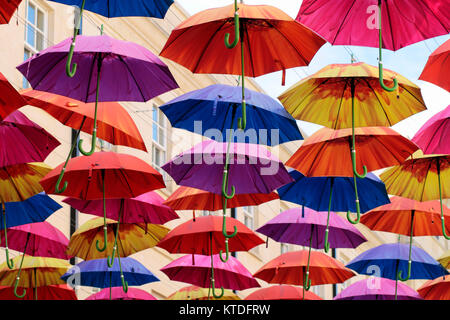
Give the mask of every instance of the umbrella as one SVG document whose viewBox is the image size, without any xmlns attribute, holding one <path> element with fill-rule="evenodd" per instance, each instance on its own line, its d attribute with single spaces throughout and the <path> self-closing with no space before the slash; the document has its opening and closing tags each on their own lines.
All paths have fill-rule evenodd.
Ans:
<svg viewBox="0 0 450 320">
<path fill-rule="evenodd" d="M 225 231 L 227 200 L 236 194 L 269 193 L 292 180 L 283 164 L 264 147 L 255 144 L 233 143 L 220 143 L 212 141 L 205 141 L 178 155 L 161 167 L 180 185 L 198 188 L 224 196 L 223 213 L 223 234 L 227 239 L 236 236 L 237 229 L 230 235 Z M 227 185 L 229 180 L 232 186 Z"/>
<path fill-rule="evenodd" d="M 106 198 L 132 198 L 149 191 L 165 187 L 162 175 L 144 161 L 134 156 L 110 152 L 97 152 L 90 156 L 78 157 L 72 159 L 67 163 L 67 169 L 66 176 L 69 181 L 73 181 L 73 187 L 64 191 L 62 195 L 78 198 L 84 200 L 90 200 L 103 199 L 104 241 L 103 247 L 99 247 L 99 241 L 95 242 L 97 250 L 102 251 L 106 250 L 108 241 L 107 237 L 106 214 Z M 54 186 L 62 178 L 59 174 L 61 169 L 65 164 L 61 164 L 45 176 L 40 182 L 44 189 L 50 193 L 55 191 Z M 115 260 L 114 258 L 119 228 L 116 229 L 112 258 L 107 260 L 111 267 Z M 119 210 L 118 225 L 120 225 L 124 200 Z M 110 186 L 106 191 L 106 185 Z"/>
<path fill-rule="evenodd" d="M 438 260 L 446 269 L 450 269 L 450 250 L 447 250 L 443 255 L 438 258 Z"/>
<path fill-rule="evenodd" d="M 241 90 L 242 118 L 238 118 L 238 127 L 244 131 L 246 127 L 246 107 L 245 76 L 255 77 L 276 71 L 283 70 L 283 81 L 286 69 L 308 65 L 317 51 L 325 43 L 323 39 L 307 28 L 296 22 L 289 16 L 278 8 L 263 5 L 255 6 L 240 4 L 235 0 L 234 7 L 233 5 L 201 11 L 185 20 L 172 31 L 160 55 L 178 63 L 195 73 L 213 73 L 241 75 Z M 229 43 L 231 31 L 235 34 L 233 43 Z M 235 47 L 240 41 L 240 48 Z M 229 49 L 224 53 L 225 47 Z"/>
<path fill-rule="evenodd" d="M 379 72 L 380 83 L 386 91 L 395 91 L 398 83 L 394 77 L 394 86 L 390 88 L 383 84 L 383 72 L 382 51 L 383 47 L 390 50 L 397 50 L 408 45 L 427 39 L 450 33 L 450 17 L 444 13 L 450 11 L 450 4 L 446 1 L 422 0 L 403 0 L 399 1 L 385 0 L 372 0 L 331 2 L 324 0 L 304 0 L 302 4 L 296 19 L 322 36 L 333 45 L 352 45 L 374 47 L 379 47 Z"/>
<path fill-rule="evenodd" d="M 57 285 L 52 285 L 37 287 L 36 290 L 40 300 L 78 300 L 75 291 L 70 287 L 65 284 L 59 284 Z M 23 298 L 17 298 L 14 294 L 14 288 L 5 286 L 0 287 L 0 300 L 34 300 L 35 298 L 32 291 L 28 291 Z M 25 290 L 25 288 L 19 288 L 19 290 Z"/>
<path fill-rule="evenodd" d="M 173 261 L 161 269 L 171 280 L 184 282 L 205 288 L 212 288 L 213 297 L 222 297 L 224 293 L 224 289 L 243 290 L 251 288 L 260 287 L 258 283 L 252 276 L 250 272 L 243 266 L 239 260 L 231 256 L 227 263 L 223 262 L 217 254 L 213 256 L 214 263 L 210 261 L 210 256 L 200 255 L 194 255 L 195 264 L 193 264 L 190 255 L 183 256 Z M 215 292 L 215 286 L 221 287 L 222 292 L 218 296 Z"/>
<path fill-rule="evenodd" d="M 450 91 L 450 82 L 446 70 L 450 70 L 449 60 L 450 42 L 450 38 L 440 46 L 430 55 L 426 64 L 419 78 L 420 79 L 435 84 L 448 91 Z"/>
<path fill-rule="evenodd" d="M 20 4 L 22 0 L 3 0 L 1 1 L 0 2 L 0 24 L 8 24 L 13 14 L 16 10 L 17 8 Z"/>
<path fill-rule="evenodd" d="M 110 294 L 110 289 L 106 288 L 86 298 L 85 300 L 109 300 L 107 299 L 114 300 L 157 300 L 156 298 L 147 292 L 141 289 L 135 288 L 129 288 L 126 294 L 122 289 L 122 287 L 112 287 L 111 290 L 111 297 Z"/>
<path fill-rule="evenodd" d="M 35 300 L 38 300 L 38 288 L 51 285 L 64 284 L 64 282 L 60 278 L 71 266 L 66 260 L 57 258 L 47 257 L 38 257 L 26 256 L 20 261 L 21 275 L 17 274 L 17 267 L 20 257 L 18 256 L 13 259 L 15 266 L 11 271 L 7 263 L 0 264 L 0 286 L 31 288 L 34 288 Z"/>
<path fill-rule="evenodd" d="M 442 198 L 450 198 L 450 155 L 422 155 L 414 155 L 409 159 L 400 164 L 389 169 L 383 172 L 380 176 L 386 186 L 388 193 L 419 201 L 440 200 L 442 233 L 444 237 L 448 240 L 450 239 L 445 230 L 445 219 Z"/>
<path fill-rule="evenodd" d="M 0 141 L 3 141 L 0 145 L 0 167 L 23 163 L 38 162 L 43 162 L 54 149 L 60 145 L 60 142 L 45 130 L 38 125 L 27 118 L 24 114 L 17 110 L 7 116 L 4 120 L 0 122 Z"/>
<path fill-rule="evenodd" d="M 440 217 L 440 205 L 439 201 L 433 201 L 421 202 L 405 198 L 397 197 L 393 197 L 390 204 L 384 205 L 374 209 L 362 216 L 361 221 L 359 221 L 372 230 L 391 232 L 406 235 L 410 235 L 410 256 L 409 260 L 411 260 L 411 252 L 413 236 L 439 236 L 442 232 L 438 224 L 434 224 L 435 220 L 439 221 Z M 405 279 L 401 276 L 402 270 L 399 271 L 399 279 L 405 281 L 409 279 L 412 264 L 408 263 L 408 272 Z M 445 207 L 444 215 L 450 218 L 450 209 Z M 448 232 L 450 232 L 450 221 L 445 227 Z"/>
<path fill-rule="evenodd" d="M 374 277 L 371 277 L 357 281 L 341 291 L 333 300 L 394 300 L 396 291 L 397 300 L 423 300 L 417 292 L 410 287 L 402 283 L 399 283 L 396 289 L 396 281 L 389 279 Z"/>
<path fill-rule="evenodd" d="M 154 191 L 150 191 L 133 198 L 121 199 L 106 199 L 106 206 L 108 209 L 106 213 L 106 217 L 113 220 L 119 220 L 119 213 L 123 223 L 136 223 L 159 224 L 164 224 L 169 221 L 180 218 L 179 217 L 176 212 L 172 209 L 164 204 L 164 199 Z M 66 198 L 62 201 L 83 213 L 99 216 L 103 217 L 103 200 L 84 200 L 73 198 Z"/>
<path fill-rule="evenodd" d="M 317 211 L 328 211 L 329 215 L 331 210 L 336 212 L 341 211 L 347 211 L 356 212 L 355 200 L 348 196 L 348 191 L 354 191 L 354 187 L 352 179 L 348 177 L 306 177 L 301 173 L 295 170 L 290 170 L 289 173 L 295 181 L 282 187 L 277 190 L 281 200 L 287 201 L 302 205 Z M 377 176 L 372 173 L 368 173 L 366 179 L 356 178 L 360 211 L 363 213 L 371 209 L 390 202 L 385 186 Z M 328 239 L 328 233 L 325 229 L 325 238 Z M 329 195 L 328 199 L 322 195 Z M 329 250 L 325 247 L 326 252 Z"/>
<path fill-rule="evenodd" d="M 433 279 L 439 276 L 449 274 L 438 262 L 422 249 L 418 247 L 411 245 L 411 250 L 408 244 L 395 243 L 391 244 L 383 244 L 363 252 L 345 266 L 361 274 L 371 275 L 375 269 L 377 276 L 394 280 L 398 283 L 399 271 L 406 272 L 410 267 L 410 279 Z"/>
<path fill-rule="evenodd" d="M 248 89 L 245 89 L 246 104 L 248 119 L 245 133 L 241 131 L 233 131 L 238 128 L 235 122 L 237 113 L 241 113 L 241 93 L 238 87 L 220 84 L 214 84 L 202 89 L 186 93 L 160 106 L 160 110 L 166 115 L 173 127 L 179 128 L 204 135 L 209 130 L 220 131 L 220 136 L 214 135 L 216 142 L 226 142 L 229 133 L 231 137 L 228 142 L 245 142 L 273 146 L 281 143 L 303 139 L 295 120 L 283 107 L 278 101 L 265 94 Z M 198 123 L 201 123 L 201 133 L 197 127 Z"/>
<path fill-rule="evenodd" d="M 324 300 L 317 295 L 313 293 L 308 291 L 304 293 L 301 288 L 289 285 L 276 285 L 264 288 L 258 289 L 253 292 L 247 296 L 244 300 Z"/>
<path fill-rule="evenodd" d="M 153 247 L 169 232 L 168 228 L 161 225 L 141 223 L 121 223 L 121 231 L 118 235 L 117 244 L 117 254 L 122 257 L 126 257 L 143 250 Z M 68 244 L 67 251 L 69 255 L 80 257 L 84 260 L 89 260 L 103 258 L 112 255 L 113 245 L 111 241 L 104 252 L 99 252 L 96 248 L 94 244 L 99 241 L 104 237 L 104 222 L 102 218 L 95 218 L 89 220 L 77 229 L 73 234 Z M 107 227 L 108 239 L 111 239 L 117 231 L 118 225 L 117 221 L 106 219 Z"/>
<path fill-rule="evenodd" d="M 61 277 L 62 280 L 67 281 L 73 279 L 81 285 L 102 288 L 110 288 L 110 299 L 112 299 L 112 287 L 116 287 L 122 285 L 123 292 L 127 293 L 128 289 L 128 285 L 133 286 L 138 286 L 160 280 L 154 275 L 138 261 L 129 257 L 120 259 L 115 258 L 119 262 L 110 267 L 105 259 L 98 259 L 80 262 L 74 266 L 63 275 Z"/>
<path fill-rule="evenodd" d="M 0 198 L 2 214 L 3 226 L 5 236 L 6 260 L 8 265 L 12 270 L 14 261 L 9 259 L 9 254 L 7 234 L 7 223 L 6 215 L 7 207 L 6 203 L 11 202 L 21 202 L 43 191 L 42 188 L 38 181 L 52 169 L 43 163 L 27 163 L 25 164 L 18 164 L 4 167 L 0 167 Z M 27 202 L 21 209 L 19 204 L 19 209 L 14 213 L 19 213 L 23 209 L 32 204 L 31 202 Z M 24 215 L 25 219 L 14 219 L 14 221 L 23 221 L 29 217 L 30 217 L 30 212 Z M 17 205 L 13 205 L 12 208 L 18 208 Z M 43 215 L 49 212 L 47 211 L 42 213 Z M 40 219 L 37 217 L 33 219 Z"/>
<path fill-rule="evenodd" d="M 450 277 L 438 277 L 438 278 L 431 280 L 426 281 L 417 291 L 425 300 L 450 300 Z"/>
<path fill-rule="evenodd" d="M 166 300 L 242 300 L 231 290 L 224 290 L 224 294 L 221 298 L 217 299 L 214 297 L 210 297 L 208 296 L 210 289 L 203 288 L 196 286 L 187 286 L 178 290 L 169 296 Z"/>
<path fill-rule="evenodd" d="M 352 129 L 344 129 L 334 130 L 327 128 L 322 128 L 306 139 L 302 145 L 285 164 L 299 171 L 306 176 L 310 177 L 325 176 L 338 176 L 349 177 L 353 176 L 357 217 L 356 221 L 351 220 L 349 211 L 347 216 L 349 221 L 355 224 L 359 222 L 360 216 L 360 208 L 356 177 L 364 178 L 368 171 L 372 171 L 402 163 L 405 159 L 419 148 L 409 140 L 388 127 L 361 127 L 355 129 L 354 134 Z M 353 136 L 358 143 L 357 148 L 360 155 L 358 160 L 354 157 L 354 153 L 352 147 L 352 140 Z M 362 168 L 364 169 L 364 176 L 357 175 L 354 173 Z M 355 161 L 351 166 L 350 158 Z"/>
<path fill-rule="evenodd" d="M 77 136 L 80 130 L 87 133 L 91 133 L 94 126 L 94 103 L 84 103 L 80 101 L 63 96 L 46 92 L 29 89 L 26 89 L 20 92 L 27 104 L 42 109 L 63 124 L 68 126 L 78 131 Z M 126 110 L 118 102 L 100 102 L 97 107 L 97 137 L 114 145 L 119 145 L 126 146 L 140 150 L 147 151 L 142 137 L 134 121 Z"/>
<path fill-rule="evenodd" d="M 202 210 L 215 211 L 223 209 L 223 204 L 221 195 L 199 189 L 182 186 L 180 186 L 165 200 L 164 204 L 175 210 L 193 210 L 193 220 L 195 220 L 195 210 Z M 228 199 L 227 204 L 227 208 L 233 208 L 247 206 L 255 206 L 272 200 L 279 199 L 278 193 L 274 192 L 267 194 L 263 193 L 251 194 L 241 194 L 235 195 L 232 199 Z"/>
<path fill-rule="evenodd" d="M 9 114 L 27 104 L 26 103 L 19 93 L 8 81 L 2 73 L 0 73 L 0 97 L 1 95 L 0 104 L 0 120 L 4 120 Z M 3 6 L 0 10 L 0 17 L 2 16 L 1 13 Z"/>
<path fill-rule="evenodd" d="M 37 55 L 27 60 L 16 68 L 27 78 L 34 89 L 62 95 L 84 102 L 95 102 L 94 115 L 94 124 L 90 151 L 86 152 L 82 147 L 83 140 L 78 140 L 78 148 L 83 155 L 91 155 L 95 150 L 95 146 L 97 127 L 97 116 L 98 102 L 117 101 L 132 101 L 145 102 L 161 94 L 179 87 L 167 66 L 156 56 L 147 49 L 137 44 L 115 39 L 104 35 L 99 36 L 79 36 L 73 59 L 79 66 L 79 71 L 75 77 L 61 77 L 65 65 L 58 63 L 65 59 L 71 42 L 70 38 L 42 51 Z M 67 187 L 66 183 L 61 190 L 58 183 L 55 187 L 56 193 L 61 193 Z M 65 163 L 66 167 L 72 154 L 72 151 L 68 155 Z M 61 169 L 60 174 L 61 180 L 64 173 Z M 73 151 L 76 142 L 74 140 Z"/>
<path fill-rule="evenodd" d="M 449 145 L 448 140 L 450 136 L 450 105 L 443 110 L 439 112 L 429 119 L 417 132 L 414 136 L 412 140 L 415 143 L 423 150 L 424 154 L 450 154 L 450 149 Z"/>
<path fill-rule="evenodd" d="M 305 246 L 309 246 L 306 270 L 306 277 L 304 277 L 303 290 L 310 290 L 309 272 L 312 248 L 319 249 L 325 248 L 326 253 L 330 247 L 332 248 L 355 248 L 367 240 L 356 228 L 333 212 L 317 212 L 311 209 L 302 207 L 302 210 L 295 208 L 282 212 L 278 215 L 256 230 L 257 231 L 279 242 Z"/>
</svg>

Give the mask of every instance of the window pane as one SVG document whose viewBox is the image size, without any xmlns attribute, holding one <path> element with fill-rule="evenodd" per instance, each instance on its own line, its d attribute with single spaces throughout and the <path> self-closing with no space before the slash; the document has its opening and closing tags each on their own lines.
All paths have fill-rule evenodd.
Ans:
<svg viewBox="0 0 450 320">
<path fill-rule="evenodd" d="M 27 25 L 26 32 L 26 40 L 29 45 L 33 47 L 35 47 L 35 32 L 34 28 L 30 25 Z"/>
<path fill-rule="evenodd" d="M 44 38 L 42 34 L 40 32 L 36 31 L 36 37 L 37 35 L 36 42 L 36 48 L 39 52 L 40 51 L 44 49 Z"/>
<path fill-rule="evenodd" d="M 152 137 L 155 142 L 158 142 L 158 127 L 154 122 L 153 125 L 153 130 Z"/>
<path fill-rule="evenodd" d="M 29 84 L 25 77 L 23 77 L 22 84 L 22 86 L 24 89 L 29 88 Z M 30 51 L 25 49 L 24 52 L 24 61 L 26 61 L 29 57 L 30 59 L 31 54 Z"/>
<path fill-rule="evenodd" d="M 159 137 L 158 142 L 161 146 L 165 147 L 165 129 L 161 128 L 159 128 Z"/>
<path fill-rule="evenodd" d="M 41 31 L 44 31 L 44 13 L 42 11 L 38 10 L 37 13 L 37 25 L 36 23 L 37 28 Z"/>
<path fill-rule="evenodd" d="M 27 9 L 27 19 L 30 23 L 34 24 L 36 23 L 35 18 L 36 20 L 36 10 L 35 6 L 29 3 Z"/>
<path fill-rule="evenodd" d="M 158 121 L 160 126 L 165 127 L 165 120 L 164 115 L 160 109 L 159 111 L 159 117 Z"/>
<path fill-rule="evenodd" d="M 152 109 L 152 114 L 153 120 L 154 122 L 158 122 L 158 110 L 156 109 L 157 108 L 153 106 Z"/>
</svg>

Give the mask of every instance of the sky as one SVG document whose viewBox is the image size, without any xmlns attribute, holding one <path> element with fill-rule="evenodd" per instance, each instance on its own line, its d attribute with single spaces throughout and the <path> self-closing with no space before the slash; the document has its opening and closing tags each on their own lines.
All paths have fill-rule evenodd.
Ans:
<svg viewBox="0 0 450 320">
<path fill-rule="evenodd" d="M 396 51 L 383 50 L 383 63 L 385 68 L 390 69 L 402 75 L 420 87 L 427 110 L 414 115 L 396 124 L 392 128 L 406 137 L 411 138 L 430 117 L 447 107 L 450 103 L 450 93 L 435 85 L 418 79 L 425 65 L 430 54 L 443 43 L 450 38 L 449 34 L 416 43 Z M 274 72 L 254 79 L 271 97 L 276 98 L 290 87 L 305 77 L 318 71 L 327 65 L 335 63 L 350 63 L 350 55 L 348 49 L 353 53 L 358 62 L 363 62 L 377 66 L 378 49 L 354 46 L 336 46 L 326 43 L 315 55 L 309 66 L 290 69 L 286 70 L 286 85 L 281 87 L 281 72 Z M 234 0 L 176 0 L 190 15 L 206 9 L 234 4 Z M 301 5 L 302 0 L 244 0 L 244 4 L 261 4 L 274 6 L 282 10 L 290 16 L 295 19 Z M 299 127 L 309 135 L 318 130 L 320 126 L 299 120 Z"/>
</svg>

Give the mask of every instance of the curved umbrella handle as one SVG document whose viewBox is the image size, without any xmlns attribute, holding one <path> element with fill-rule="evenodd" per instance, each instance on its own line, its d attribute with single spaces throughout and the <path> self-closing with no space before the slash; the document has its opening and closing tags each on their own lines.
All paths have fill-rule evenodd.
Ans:
<svg viewBox="0 0 450 320">
<path fill-rule="evenodd" d="M 119 264 L 120 274 L 122 285 L 122 286 L 124 293 L 127 293 L 128 291 L 128 283 L 125 279 L 123 273 L 120 260 L 120 255 L 118 255 L 118 260 Z"/>
<path fill-rule="evenodd" d="M 27 292 L 25 288 L 23 288 L 23 292 L 20 296 L 17 292 L 18 285 L 20 277 L 18 276 L 17 275 L 14 285 L 14 295 L 18 298 L 22 298 L 26 295 L 26 291 Z"/>
<path fill-rule="evenodd" d="M 392 92 L 398 89 L 398 82 L 396 78 L 393 78 L 393 87 L 388 87 L 384 84 L 383 73 L 383 64 L 381 60 L 380 59 L 378 66 L 379 64 L 379 81 L 380 85 L 385 91 Z"/>
<path fill-rule="evenodd" d="M 2 202 L 3 219 L 3 223 L 5 239 L 5 249 L 6 259 L 7 265 L 9 269 L 13 269 L 14 267 L 14 261 L 11 259 L 9 259 L 9 252 L 7 234 L 6 215 L 6 210 L 4 205 Z"/>
<path fill-rule="evenodd" d="M 69 182 L 65 181 L 63 186 L 60 190 L 60 184 L 64 175 L 65 169 L 65 167 L 63 167 L 61 171 L 55 186 L 55 193 L 59 194 L 64 192 L 67 189 L 68 183 Z"/>
<path fill-rule="evenodd" d="M 67 76 L 73 78 L 76 73 L 77 68 L 77 64 L 75 63 L 72 64 L 73 55 L 75 46 L 76 35 L 74 35 L 68 56 L 66 66 L 66 74 Z"/>
<path fill-rule="evenodd" d="M 91 144 L 91 148 L 89 151 L 85 151 L 82 146 L 83 142 L 83 138 L 78 141 L 78 148 L 81 153 L 86 156 L 89 156 L 93 154 L 95 150 L 96 142 L 96 135 L 97 129 L 95 126 L 92 133 Z"/>
<path fill-rule="evenodd" d="M 107 259 L 107 263 L 109 267 L 113 267 L 115 254 L 118 249 L 118 244 L 119 228 L 122 214 L 123 206 L 123 198 L 121 201 L 121 205 L 117 224 L 115 236 L 113 248 L 111 257 L 108 256 Z"/>
<path fill-rule="evenodd" d="M 233 186 L 231 186 L 231 192 L 230 196 L 227 192 L 228 178 L 228 170 L 226 167 L 223 172 L 222 191 L 222 195 L 227 199 L 232 199 L 235 195 L 235 187 Z"/>
<path fill-rule="evenodd" d="M 328 226 L 325 231 L 324 249 L 327 254 L 328 252 L 330 247 L 330 243 L 328 241 L 328 237 L 329 231 Z"/>
<path fill-rule="evenodd" d="M 242 101 L 242 118 L 238 118 L 238 128 L 242 130 L 245 130 L 246 126 L 246 121 L 247 123 L 246 116 L 246 102 L 244 98 Z"/>
<path fill-rule="evenodd" d="M 351 217 L 351 212 L 349 211 L 347 211 L 347 219 L 350 223 L 354 224 L 358 224 L 360 221 L 360 214 L 359 203 L 359 199 L 357 199 L 356 202 L 357 213 L 357 217 L 356 220 L 352 220 Z"/>
<path fill-rule="evenodd" d="M 397 275 L 398 279 L 404 282 L 410 279 L 411 273 L 411 265 L 412 261 L 410 259 L 408 262 L 408 269 L 406 278 L 403 278 L 402 275 L 402 271 L 404 270 L 399 270 Z"/>
<path fill-rule="evenodd" d="M 222 287 L 219 289 L 221 290 L 220 294 L 216 294 L 215 289 L 215 280 L 213 279 L 211 279 L 211 283 L 212 293 L 214 297 L 214 298 L 219 299 L 223 297 L 224 293 L 224 288 Z"/>
<path fill-rule="evenodd" d="M 222 262 L 226 263 L 228 261 L 229 257 L 229 251 L 228 238 L 226 238 L 225 241 L 225 245 L 226 251 L 225 249 L 226 254 L 225 258 L 222 258 L 223 251 L 221 249 L 219 252 L 219 256 Z"/>
<path fill-rule="evenodd" d="M 356 163 L 356 151 L 353 145 L 353 147 L 351 151 L 351 155 L 352 161 L 353 172 L 358 178 L 362 179 L 366 177 L 368 172 L 367 168 L 364 164 L 363 167 L 363 173 L 362 175 L 357 172 Z"/>
<path fill-rule="evenodd" d="M 309 291 L 311 286 L 311 279 L 309 277 L 309 271 L 306 271 L 306 274 L 303 280 L 303 286 L 306 291 Z"/>
<path fill-rule="evenodd" d="M 106 207 L 105 188 L 105 182 L 104 171 L 102 171 L 103 189 L 103 210 L 104 224 L 103 228 L 104 232 L 104 246 L 100 248 L 99 245 L 99 240 L 96 241 L 96 247 L 99 252 L 102 252 L 106 250 L 107 244 L 107 232 L 106 213 Z"/>
<path fill-rule="evenodd" d="M 226 229 L 226 216 L 224 213 L 223 218 L 222 233 L 226 239 L 226 249 L 228 252 L 227 247 L 228 249 L 228 244 L 227 240 L 230 238 L 233 238 L 237 233 L 237 227 L 235 226 L 233 226 L 233 233 L 229 234 L 227 234 Z"/>
<path fill-rule="evenodd" d="M 229 40 L 230 38 L 230 33 L 226 33 L 225 36 L 224 41 L 225 45 L 228 49 L 232 49 L 237 46 L 237 45 L 239 41 L 240 30 L 239 29 L 239 16 L 238 12 L 239 8 L 237 6 L 237 0 L 235 0 L 235 5 L 234 22 L 234 26 L 235 32 L 234 37 L 234 41 L 230 44 Z"/>
<path fill-rule="evenodd" d="M 104 244 L 101 248 L 99 245 L 100 241 L 98 240 L 96 240 L 96 249 L 100 252 L 102 252 L 106 250 L 107 238 L 107 226 L 104 226 Z"/>
</svg>

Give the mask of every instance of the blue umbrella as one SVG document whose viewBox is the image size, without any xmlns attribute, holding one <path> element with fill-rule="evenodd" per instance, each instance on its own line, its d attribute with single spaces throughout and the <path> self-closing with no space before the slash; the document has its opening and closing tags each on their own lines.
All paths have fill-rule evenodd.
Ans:
<svg viewBox="0 0 450 320">
<path fill-rule="evenodd" d="M 348 196 L 354 193 L 355 189 L 353 177 L 306 177 L 301 173 L 295 170 L 290 170 L 289 174 L 295 181 L 288 184 L 278 189 L 278 193 L 281 200 L 292 202 L 319 211 L 329 211 L 339 212 L 343 211 L 352 212 L 356 212 L 356 206 L 354 196 Z M 365 179 L 356 178 L 357 187 L 360 207 L 360 211 L 363 213 L 390 202 L 384 183 L 373 173 L 368 173 Z M 326 229 L 325 236 L 325 251 L 327 252 L 329 247 L 328 240 L 328 232 Z"/>
<path fill-rule="evenodd" d="M 112 267 L 108 267 L 107 258 L 84 261 L 76 265 L 67 272 L 60 278 L 66 281 L 73 279 L 79 280 L 79 285 L 102 288 L 115 287 L 122 285 L 125 293 L 128 289 L 128 285 L 133 286 L 138 286 L 152 282 L 159 281 L 159 279 L 154 275 L 138 261 L 129 257 L 124 258 L 114 258 L 119 263 L 114 263 Z"/>
<path fill-rule="evenodd" d="M 380 277 L 398 281 L 398 277 L 399 271 L 407 273 L 409 263 L 411 263 L 411 274 L 410 279 L 434 279 L 440 276 L 449 274 L 449 272 L 437 261 L 422 249 L 415 246 L 411 247 L 411 261 L 409 257 L 410 248 L 408 244 L 395 243 L 393 244 L 384 244 L 366 251 L 359 255 L 345 266 L 360 274 L 373 275 Z"/>
<path fill-rule="evenodd" d="M 226 142 L 230 129 L 237 129 L 237 115 L 242 113 L 242 93 L 240 87 L 220 84 L 216 84 L 184 94 L 160 106 L 160 110 L 166 115 L 173 127 L 204 135 L 207 130 L 214 129 L 220 131 L 220 136 L 214 136 L 215 140 L 219 142 Z M 278 101 L 266 95 L 249 89 L 245 89 L 247 120 L 245 131 L 235 130 L 234 140 L 244 138 L 248 140 L 234 141 L 272 146 L 291 141 L 303 139 L 295 120 Z M 201 128 L 196 128 L 195 120 L 200 122 L 196 124 L 201 124 Z"/>
<path fill-rule="evenodd" d="M 44 193 L 40 193 L 20 202 L 4 202 L 5 209 L 8 213 L 8 216 L 6 220 L 6 228 L 44 221 L 51 215 L 62 207 L 54 200 Z M 4 230 L 4 221 L 5 215 L 0 215 L 0 230 Z"/>
</svg>

